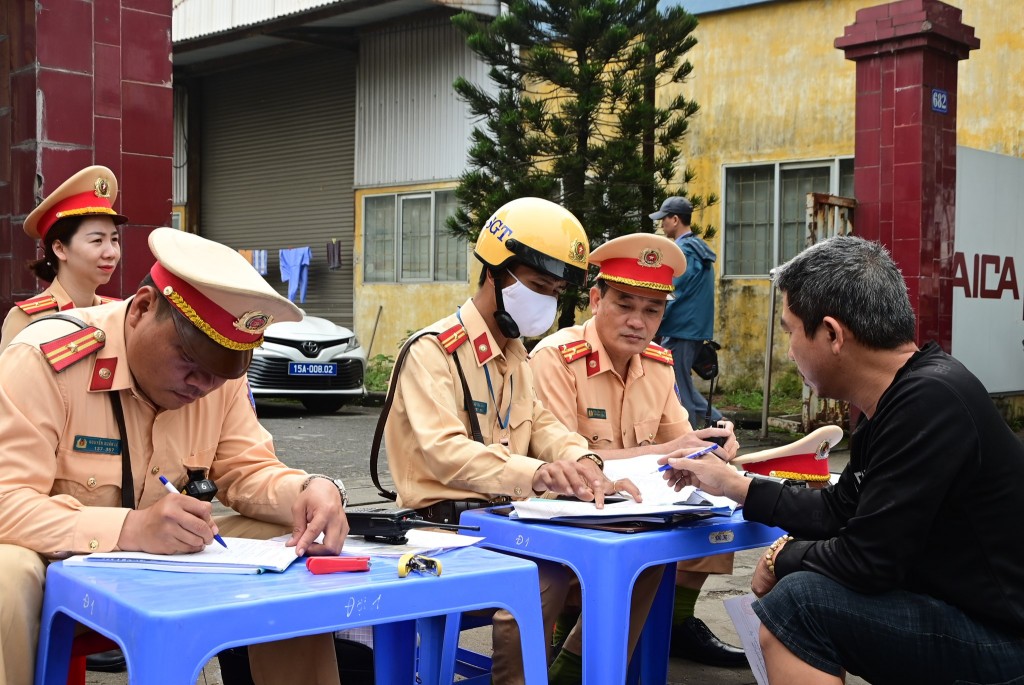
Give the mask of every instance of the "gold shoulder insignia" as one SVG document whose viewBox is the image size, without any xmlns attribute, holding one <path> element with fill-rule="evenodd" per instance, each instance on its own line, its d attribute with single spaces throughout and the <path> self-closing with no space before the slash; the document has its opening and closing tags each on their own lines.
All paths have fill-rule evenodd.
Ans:
<svg viewBox="0 0 1024 685">
<path fill-rule="evenodd" d="M 649 358 L 662 363 L 672 366 L 674 365 L 673 357 L 671 351 L 663 347 L 653 343 L 650 343 L 645 350 L 641 353 L 643 357 Z"/>
<path fill-rule="evenodd" d="M 590 344 L 584 340 L 579 340 L 558 346 L 558 350 L 567 364 L 571 363 L 584 357 L 591 352 L 592 348 Z"/>
<path fill-rule="evenodd" d="M 58 303 L 55 296 L 46 294 L 15 303 L 24 313 L 31 316 L 40 313 L 58 309 Z"/>
<path fill-rule="evenodd" d="M 53 368 L 58 373 L 84 358 L 102 349 L 105 344 L 105 335 L 103 331 L 93 326 L 89 326 L 40 345 L 40 349 L 44 354 L 48 362 Z"/>
<path fill-rule="evenodd" d="M 464 327 L 460 324 L 457 324 L 451 328 L 436 335 L 438 340 L 448 354 L 453 354 L 457 348 L 468 340 L 468 336 Z"/>
</svg>

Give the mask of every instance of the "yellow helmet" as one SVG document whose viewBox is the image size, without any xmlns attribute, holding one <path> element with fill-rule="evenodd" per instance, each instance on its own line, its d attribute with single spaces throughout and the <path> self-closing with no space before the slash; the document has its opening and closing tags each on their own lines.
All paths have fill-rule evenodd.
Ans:
<svg viewBox="0 0 1024 685">
<path fill-rule="evenodd" d="M 514 259 L 539 271 L 564 280 L 578 287 L 585 287 L 589 252 L 589 241 L 579 220 L 565 208 L 547 200 L 534 197 L 524 197 L 506 203 L 491 216 L 481 230 L 474 251 L 477 258 L 486 265 L 500 269 Z"/>
</svg>

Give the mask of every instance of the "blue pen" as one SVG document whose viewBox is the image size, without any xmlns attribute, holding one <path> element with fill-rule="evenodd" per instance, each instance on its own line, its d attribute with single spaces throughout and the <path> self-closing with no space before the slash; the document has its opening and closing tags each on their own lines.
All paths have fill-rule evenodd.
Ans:
<svg viewBox="0 0 1024 685">
<path fill-rule="evenodd" d="M 703 448 L 685 457 L 688 459 L 695 459 L 712 452 L 718 448 L 718 445 L 713 445 Z M 661 465 L 658 470 L 660 472 L 666 471 L 674 467 L 669 464 Z"/>
<path fill-rule="evenodd" d="M 180 494 L 176 488 L 162 475 L 158 478 L 164 486 L 167 491 L 173 494 Z M 228 548 L 226 544 L 219 534 L 214 534 L 214 539 L 221 545 L 226 548 Z"/>
</svg>

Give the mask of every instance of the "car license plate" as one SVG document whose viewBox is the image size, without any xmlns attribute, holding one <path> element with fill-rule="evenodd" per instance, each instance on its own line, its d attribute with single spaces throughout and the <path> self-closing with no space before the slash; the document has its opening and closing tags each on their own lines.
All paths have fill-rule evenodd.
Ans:
<svg viewBox="0 0 1024 685">
<path fill-rule="evenodd" d="M 288 371 L 288 375 L 311 376 L 336 376 L 338 371 L 338 363 L 315 363 L 289 362 Z"/>
</svg>

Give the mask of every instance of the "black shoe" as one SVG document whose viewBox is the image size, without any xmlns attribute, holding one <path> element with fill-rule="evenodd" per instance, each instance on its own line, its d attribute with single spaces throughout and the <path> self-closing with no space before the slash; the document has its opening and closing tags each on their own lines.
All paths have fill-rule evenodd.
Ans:
<svg viewBox="0 0 1024 685">
<path fill-rule="evenodd" d="M 685 619 L 683 624 L 673 624 L 670 645 L 670 656 L 689 660 L 708 665 L 722 667 L 733 667 L 749 665 L 743 650 L 723 642 L 717 638 L 702 620 L 692 616 Z"/>
<path fill-rule="evenodd" d="M 116 649 L 108 651 L 94 654 L 86 656 L 86 668 L 88 671 L 113 673 L 125 672 L 126 668 L 126 661 L 121 649 Z"/>
</svg>

